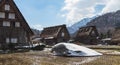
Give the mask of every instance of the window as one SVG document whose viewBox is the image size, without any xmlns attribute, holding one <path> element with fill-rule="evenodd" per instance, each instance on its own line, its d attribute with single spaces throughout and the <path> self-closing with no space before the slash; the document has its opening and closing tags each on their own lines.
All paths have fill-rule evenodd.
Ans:
<svg viewBox="0 0 120 65">
<path fill-rule="evenodd" d="M 91 34 L 95 34 L 95 30 L 94 32 L 93 30 Z"/>
<path fill-rule="evenodd" d="M 8 21 L 3 21 L 3 26 L 10 26 L 10 22 Z"/>
<path fill-rule="evenodd" d="M 64 37 L 65 33 L 63 31 L 62 33 L 62 37 Z"/>
<path fill-rule="evenodd" d="M 10 5 L 6 4 L 5 6 L 5 10 L 9 11 L 10 9 Z"/>
<path fill-rule="evenodd" d="M 15 27 L 20 27 L 20 22 L 15 22 Z"/>
<path fill-rule="evenodd" d="M 13 13 L 9 13 L 9 17 L 7 18 L 11 19 L 15 19 L 15 14 Z"/>
<path fill-rule="evenodd" d="M 6 38 L 6 43 L 10 43 L 10 39 L 8 38 Z"/>
<path fill-rule="evenodd" d="M 89 31 L 89 28 L 86 28 L 86 32 Z"/>
<path fill-rule="evenodd" d="M 5 13 L 4 12 L 0 12 L 0 18 L 5 18 Z"/>
<path fill-rule="evenodd" d="M 18 39 L 16 38 L 11 38 L 11 43 L 17 43 Z"/>
</svg>

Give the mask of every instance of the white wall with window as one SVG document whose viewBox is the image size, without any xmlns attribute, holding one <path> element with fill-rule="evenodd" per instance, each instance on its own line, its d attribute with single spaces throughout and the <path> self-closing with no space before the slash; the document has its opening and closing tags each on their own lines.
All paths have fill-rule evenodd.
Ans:
<svg viewBox="0 0 120 65">
<path fill-rule="evenodd" d="M 6 38 L 6 43 L 10 43 L 10 38 Z"/>
<path fill-rule="evenodd" d="M 0 18 L 5 18 L 5 12 L 0 12 Z"/>
<path fill-rule="evenodd" d="M 6 4 L 5 5 L 5 10 L 9 11 L 10 9 L 10 5 Z"/>
<path fill-rule="evenodd" d="M 15 27 L 20 27 L 20 22 L 15 22 Z"/>
<path fill-rule="evenodd" d="M 11 38 L 11 43 L 17 43 L 18 41 L 18 39 L 16 38 Z"/>
<path fill-rule="evenodd" d="M 11 19 L 15 19 L 15 13 L 9 13 L 9 14 L 8 18 Z"/>
<path fill-rule="evenodd" d="M 8 21 L 3 21 L 3 26 L 10 26 L 10 22 Z"/>
</svg>

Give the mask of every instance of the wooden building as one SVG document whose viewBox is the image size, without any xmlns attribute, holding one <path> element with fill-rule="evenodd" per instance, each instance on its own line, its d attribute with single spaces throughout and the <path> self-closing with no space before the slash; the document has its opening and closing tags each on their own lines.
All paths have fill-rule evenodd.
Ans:
<svg viewBox="0 0 120 65">
<path fill-rule="evenodd" d="M 97 44 L 97 40 L 99 39 L 97 39 L 99 34 L 98 33 L 98 32 L 95 26 L 88 26 L 86 27 L 81 27 L 78 31 L 75 37 L 75 41 L 78 42 L 85 44 Z"/>
<path fill-rule="evenodd" d="M 39 37 L 35 38 L 32 39 L 32 44 L 40 44 L 41 42 L 41 38 Z"/>
<path fill-rule="evenodd" d="M 46 44 L 47 45 L 53 45 L 60 42 L 65 42 L 69 41 L 70 37 L 69 33 L 66 27 L 66 25 L 58 25 L 60 26 L 56 26 L 44 28 L 45 29 L 41 32 L 40 37 L 42 38 L 42 42 Z"/>
<path fill-rule="evenodd" d="M 0 0 L 0 47 L 8 47 L 9 44 L 20 45 L 28 45 L 31 41 L 30 37 L 34 34 L 33 33 L 26 21 L 20 11 L 17 7 L 13 0 Z"/>
<path fill-rule="evenodd" d="M 120 29 L 116 29 L 112 35 L 111 44 L 114 45 L 120 45 Z"/>
</svg>

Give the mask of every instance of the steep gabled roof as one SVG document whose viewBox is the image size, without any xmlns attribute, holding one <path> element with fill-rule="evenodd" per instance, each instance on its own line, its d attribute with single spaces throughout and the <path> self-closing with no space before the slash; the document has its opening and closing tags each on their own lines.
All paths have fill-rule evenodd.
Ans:
<svg viewBox="0 0 120 65">
<path fill-rule="evenodd" d="M 58 25 L 60 26 L 55 26 L 44 28 L 45 29 L 41 32 L 40 37 L 43 38 L 47 38 L 52 37 L 50 38 L 55 37 L 53 38 L 57 37 L 58 34 L 62 28 L 66 28 L 66 25 Z"/>
<path fill-rule="evenodd" d="M 115 42 L 120 42 L 120 29 L 116 29 L 113 34 L 112 37 L 112 41 Z"/>
<path fill-rule="evenodd" d="M 13 0 L 1 0 L 1 2 L 0 7 L 7 2 L 15 12 L 15 13 L 19 19 L 22 24 L 22 27 L 32 35 L 35 34 L 33 32 L 26 21 L 22 14 Z"/>
<path fill-rule="evenodd" d="M 97 30 L 95 26 L 89 26 L 85 27 L 81 27 L 78 31 L 77 36 L 76 34 L 77 38 L 79 36 L 80 37 L 85 36 L 89 36 L 94 30 L 95 35 L 99 35 L 98 34 Z"/>
<path fill-rule="evenodd" d="M 23 25 L 25 29 L 31 33 L 31 35 L 35 34 L 33 32 L 26 21 L 22 14 L 16 5 L 13 1 L 14 0 L 10 0 L 11 2 L 14 6 L 17 11 L 17 14 L 20 14 L 20 16 L 24 22 L 22 23 L 26 25 Z"/>
</svg>

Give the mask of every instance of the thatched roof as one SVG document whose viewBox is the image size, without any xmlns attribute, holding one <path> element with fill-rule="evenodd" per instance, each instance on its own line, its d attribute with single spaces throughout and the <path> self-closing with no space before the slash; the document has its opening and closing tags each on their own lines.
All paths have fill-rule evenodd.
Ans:
<svg viewBox="0 0 120 65">
<path fill-rule="evenodd" d="M 113 34 L 112 37 L 112 41 L 115 42 L 120 42 L 120 29 L 116 29 Z"/>
<path fill-rule="evenodd" d="M 57 37 L 58 33 L 63 29 L 61 28 L 66 28 L 66 25 L 58 25 L 60 26 L 55 26 L 44 28 L 40 35 L 41 38 L 53 38 Z"/>
<path fill-rule="evenodd" d="M 84 36 L 88 36 L 92 34 L 93 31 L 97 37 L 98 36 L 98 32 L 95 26 L 88 26 L 86 27 L 81 27 L 78 31 L 77 36 L 81 37 Z"/>
<path fill-rule="evenodd" d="M 41 38 L 36 38 L 32 39 L 33 42 L 37 42 L 41 40 Z"/>
</svg>

